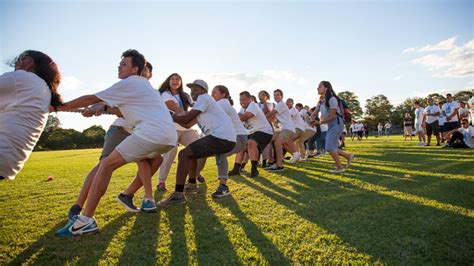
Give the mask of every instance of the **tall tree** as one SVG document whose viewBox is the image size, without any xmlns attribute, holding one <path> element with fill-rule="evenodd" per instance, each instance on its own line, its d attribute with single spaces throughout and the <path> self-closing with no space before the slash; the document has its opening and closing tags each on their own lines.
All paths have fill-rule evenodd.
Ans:
<svg viewBox="0 0 474 266">
<path fill-rule="evenodd" d="M 385 95 L 377 95 L 367 100 L 365 105 L 366 113 L 365 121 L 369 126 L 371 128 L 375 128 L 380 123 L 385 124 L 388 120 L 389 122 L 391 117 L 393 106 Z"/>
<path fill-rule="evenodd" d="M 348 91 L 338 92 L 338 96 L 346 102 L 352 113 L 353 118 L 357 120 L 361 118 L 363 114 L 362 108 L 361 108 L 359 100 L 355 93 Z"/>
<path fill-rule="evenodd" d="M 469 91 L 461 91 L 453 95 L 453 98 L 460 102 L 461 101 L 468 102 L 471 97 L 473 96 L 473 92 Z"/>
</svg>

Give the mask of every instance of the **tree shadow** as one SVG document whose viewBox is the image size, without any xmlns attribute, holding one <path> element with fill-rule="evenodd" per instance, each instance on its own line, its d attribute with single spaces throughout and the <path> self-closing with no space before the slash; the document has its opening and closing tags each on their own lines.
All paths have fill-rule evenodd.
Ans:
<svg viewBox="0 0 474 266">
<path fill-rule="evenodd" d="M 294 179 L 304 183 L 313 183 L 314 190 L 301 190 L 299 196 L 294 198 L 296 203 L 285 197 L 294 197 L 294 193 L 287 193 L 276 185 L 270 182 L 263 181 L 258 185 L 243 178 L 234 178 L 235 181 L 246 185 L 260 192 L 291 210 L 301 217 L 337 235 L 345 242 L 361 251 L 371 255 L 375 260 L 380 259 L 387 263 L 407 263 L 414 264 L 435 262 L 440 263 L 458 263 L 462 264 L 471 263 L 474 256 L 473 246 L 474 242 L 470 236 L 474 230 L 474 224 L 472 218 L 450 212 L 377 193 L 373 191 L 368 191 L 349 183 L 327 176 L 323 173 L 307 174 L 298 173 L 294 171 L 286 171 L 279 174 L 290 179 Z M 270 190 L 278 191 L 281 195 Z"/>
<path fill-rule="evenodd" d="M 132 215 L 127 213 L 119 216 L 102 228 L 99 234 L 92 235 L 80 236 L 72 238 L 59 238 L 54 235 L 57 230 L 65 225 L 64 221 L 58 223 L 49 231 L 41 237 L 34 243 L 16 257 L 9 265 L 19 265 L 29 261 L 31 259 L 44 262 L 48 261 L 49 264 L 66 264 L 69 262 L 77 260 L 77 264 L 97 264 L 104 254 L 110 242 L 114 236 Z"/>
<path fill-rule="evenodd" d="M 255 223 L 254 223 L 243 213 L 238 204 L 232 196 L 230 196 L 223 199 L 214 200 L 224 208 L 229 209 L 233 214 L 233 215 L 239 219 L 240 224 L 244 230 L 247 236 L 257 248 L 266 260 L 270 265 L 289 265 L 290 263 L 288 260 L 280 251 L 261 231 Z"/>
</svg>

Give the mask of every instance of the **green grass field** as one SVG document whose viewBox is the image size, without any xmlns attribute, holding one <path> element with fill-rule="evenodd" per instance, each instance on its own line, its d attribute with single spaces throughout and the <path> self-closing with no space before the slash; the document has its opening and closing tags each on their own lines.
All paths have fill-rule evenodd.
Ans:
<svg viewBox="0 0 474 266">
<path fill-rule="evenodd" d="M 354 166 L 343 175 L 329 174 L 334 167 L 328 155 L 294 165 L 288 165 L 285 172 L 273 174 L 260 169 L 261 177 L 251 179 L 243 175 L 230 180 L 231 197 L 215 200 L 209 195 L 217 187 L 214 159 L 209 159 L 204 174 L 209 182 L 201 187 L 201 194 L 188 196 L 188 204 L 159 209 L 155 214 L 128 214 L 114 199 L 128 185 L 136 170 L 136 165 L 130 164 L 115 173 L 111 183 L 97 210 L 96 217 L 101 230 L 99 234 L 68 239 L 55 238 L 54 232 L 66 223 L 67 210 L 74 201 L 86 174 L 96 163 L 100 150 L 81 150 L 46 152 L 35 152 L 14 182 L 0 182 L 0 264 L 174 264 L 178 265 L 193 264 L 271 264 L 275 265 L 324 262 L 342 264 L 357 263 L 408 264 L 474 264 L 474 152 L 470 150 L 448 150 L 435 147 L 417 147 L 415 142 L 404 142 L 397 137 L 377 139 L 372 137 L 359 143 L 348 141 L 348 150 L 357 154 Z M 167 184 L 169 188 L 174 188 L 174 167 Z M 169 194 L 155 193 L 156 201 Z M 136 196 L 136 205 L 140 202 L 143 191 Z M 45 181 L 50 174 L 56 178 L 50 182 Z"/>
</svg>

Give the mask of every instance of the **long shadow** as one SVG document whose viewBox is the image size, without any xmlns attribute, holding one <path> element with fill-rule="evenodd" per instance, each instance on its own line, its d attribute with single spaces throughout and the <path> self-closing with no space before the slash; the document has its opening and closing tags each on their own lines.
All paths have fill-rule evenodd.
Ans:
<svg viewBox="0 0 474 266">
<path fill-rule="evenodd" d="M 170 265 L 189 265 L 189 259 L 188 261 L 189 254 L 186 241 L 185 230 L 185 218 L 187 206 L 185 205 L 178 205 L 176 206 L 171 206 L 162 208 L 161 211 L 165 212 L 169 220 L 171 242 L 170 246 L 171 252 L 171 256 Z"/>
<path fill-rule="evenodd" d="M 346 243 L 372 256 L 374 260 L 379 259 L 390 264 L 405 263 L 414 264 L 427 263 L 472 264 L 474 240 L 470 236 L 474 231 L 474 223 L 472 218 L 433 208 L 365 190 L 346 182 L 327 177 L 320 174 L 314 177 L 328 181 L 332 186 L 318 186 L 323 182 L 303 174 L 290 174 L 283 172 L 288 178 L 299 179 L 306 179 L 310 182 L 314 182 L 315 190 L 311 194 L 306 191 L 302 191 L 301 196 L 296 199 L 301 205 L 295 203 L 265 187 L 257 185 L 243 178 L 234 178 L 236 182 L 242 183 L 262 193 L 270 198 L 292 210 L 301 217 L 339 236 Z M 276 184 L 265 184 L 268 188 L 277 191 Z M 291 198 L 292 192 L 285 195 Z"/>
<path fill-rule="evenodd" d="M 238 218 L 247 236 L 257 248 L 267 261 L 271 265 L 289 265 L 290 263 L 288 260 L 278 249 L 261 231 L 242 211 L 239 206 L 235 199 L 231 196 L 221 200 L 217 200 L 215 201 L 224 208 L 228 209 L 232 212 L 234 216 Z"/>
<path fill-rule="evenodd" d="M 188 204 L 193 223 L 197 250 L 197 263 L 200 265 L 219 265 L 240 264 L 239 258 L 232 243 L 230 241 L 224 226 L 221 223 L 208 204 L 207 199 L 207 185 L 201 185 L 200 192 L 195 195 L 188 196 Z M 215 248 L 217 242 L 219 247 L 220 248 Z"/>
<path fill-rule="evenodd" d="M 161 218 L 161 213 L 159 209 L 156 213 L 148 213 L 142 212 L 138 213 L 136 220 L 130 233 L 125 241 L 125 246 L 119 259 L 119 264 L 124 264 L 129 265 L 133 264 L 148 265 L 156 264 L 156 259 L 157 239 L 159 234 L 159 230 Z M 164 194 L 155 192 L 155 200 L 158 202 Z"/>
<path fill-rule="evenodd" d="M 78 264 L 97 264 L 104 254 L 108 245 L 118 231 L 132 215 L 128 213 L 121 215 L 101 229 L 100 233 L 93 235 L 81 236 L 73 238 L 59 238 L 54 235 L 57 230 L 65 225 L 65 222 L 63 221 L 55 225 L 53 229 L 49 231 L 15 258 L 9 265 L 19 265 L 24 263 L 34 256 L 33 260 L 42 263 L 47 263 L 52 265 L 57 264 L 66 264 L 76 259 Z"/>
</svg>

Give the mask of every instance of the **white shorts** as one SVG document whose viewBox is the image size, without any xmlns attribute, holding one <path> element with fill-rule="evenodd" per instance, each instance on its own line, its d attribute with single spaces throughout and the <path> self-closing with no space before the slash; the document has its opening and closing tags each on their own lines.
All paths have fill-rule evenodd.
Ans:
<svg viewBox="0 0 474 266">
<path fill-rule="evenodd" d="M 151 159 L 165 153 L 175 147 L 171 145 L 166 145 L 153 143 L 145 140 L 141 138 L 134 134 L 132 134 L 124 139 L 116 148 L 116 149 L 122 156 L 126 162 L 139 161 L 145 159 Z"/>
<path fill-rule="evenodd" d="M 424 130 L 422 126 L 422 125 L 421 121 L 420 123 L 416 123 L 415 126 L 416 131 L 419 132 L 423 132 Z"/>
</svg>

